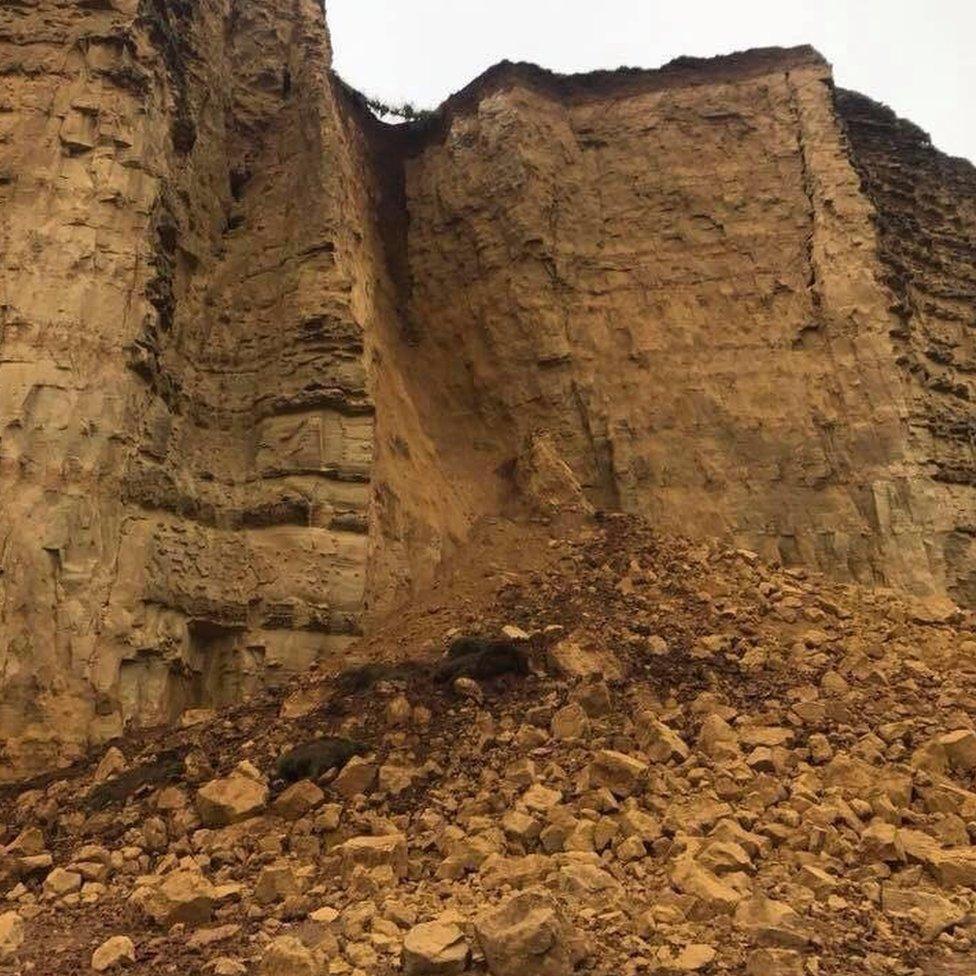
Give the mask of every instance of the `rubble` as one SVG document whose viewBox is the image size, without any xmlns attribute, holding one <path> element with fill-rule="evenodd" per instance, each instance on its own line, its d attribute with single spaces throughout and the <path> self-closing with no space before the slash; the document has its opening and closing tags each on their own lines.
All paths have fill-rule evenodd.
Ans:
<svg viewBox="0 0 976 976">
<path fill-rule="evenodd" d="M 937 625 L 915 623 L 895 597 L 802 576 L 710 546 L 657 536 L 630 519 L 586 530 L 553 546 L 553 566 L 516 583 L 510 575 L 477 604 L 484 629 L 519 623 L 529 648 L 585 626 L 603 633 L 603 650 L 629 678 L 618 681 L 550 672 L 499 676 L 478 683 L 481 701 L 456 695 L 419 666 L 349 693 L 328 673 L 314 678 L 319 708 L 286 718 L 280 707 L 293 690 L 159 736 L 128 750 L 128 770 L 144 768 L 163 751 L 190 747 L 179 778 L 148 786 L 105 809 L 89 804 L 99 762 L 4 801 L 3 872 L 7 912 L 0 917 L 0 973 L 80 971 L 112 957 L 110 972 L 199 971 L 204 974 L 334 976 L 443 973 L 644 975 L 744 973 L 756 976 L 848 976 L 854 972 L 915 976 L 910 966 L 952 964 L 976 951 L 976 793 L 966 732 L 976 718 L 976 667 L 952 669 L 962 643 L 976 642 L 970 619 Z M 372 743 L 367 753 L 295 781 L 275 774 L 292 744 L 328 734 Z M 420 607 L 405 623 L 431 638 L 433 661 L 449 629 Z M 666 636 L 667 655 L 652 654 L 629 637 L 636 619 Z M 746 644 L 765 648 L 762 668 L 718 656 Z M 723 620 L 723 650 L 708 658 L 690 654 Z M 569 610 L 562 602 L 567 558 L 582 583 Z M 49 958 L 38 948 L 66 930 L 69 949 Z M 816 617 L 817 633 L 777 612 L 788 598 L 794 615 Z M 618 588 L 637 561 L 651 583 Z"/>
</svg>

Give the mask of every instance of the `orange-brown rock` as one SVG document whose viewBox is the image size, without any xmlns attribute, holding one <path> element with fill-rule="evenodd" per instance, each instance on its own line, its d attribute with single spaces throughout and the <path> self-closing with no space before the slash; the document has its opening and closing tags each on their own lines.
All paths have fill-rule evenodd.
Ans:
<svg viewBox="0 0 976 976">
<path fill-rule="evenodd" d="M 363 628 L 429 581 L 478 520 L 523 504 L 540 514 L 615 508 L 648 515 L 663 528 L 721 537 L 770 559 L 971 605 L 974 597 L 971 365 L 976 170 L 937 153 L 921 132 L 863 97 L 834 90 L 828 65 L 811 48 L 771 49 L 707 61 L 681 59 L 662 69 L 561 77 L 527 65 L 500 64 L 423 121 L 386 127 L 332 72 L 329 37 L 319 1 L 22 0 L 0 7 L 0 255 L 0 733 L 5 777 L 72 758 L 124 729 L 230 703 L 317 661 L 338 659 Z"/>
</svg>

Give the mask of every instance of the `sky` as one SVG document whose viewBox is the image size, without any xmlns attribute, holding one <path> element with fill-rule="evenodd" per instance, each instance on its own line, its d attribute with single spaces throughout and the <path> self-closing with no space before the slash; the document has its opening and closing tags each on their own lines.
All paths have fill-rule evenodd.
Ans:
<svg viewBox="0 0 976 976">
<path fill-rule="evenodd" d="M 530 61 L 563 73 L 626 66 L 655 68 L 680 55 L 711 56 L 760 46 L 811 43 L 833 64 L 836 84 L 869 95 L 925 129 L 940 150 L 976 161 L 976 0 L 666 0 L 326 0 L 337 71 L 358 90 L 391 103 L 411 102 L 419 108 L 433 108 L 493 64 L 504 59 Z"/>
</svg>

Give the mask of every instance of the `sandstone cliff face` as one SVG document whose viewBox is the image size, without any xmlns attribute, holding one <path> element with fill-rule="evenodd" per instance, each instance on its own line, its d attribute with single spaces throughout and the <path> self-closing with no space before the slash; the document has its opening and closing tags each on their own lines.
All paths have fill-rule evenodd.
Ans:
<svg viewBox="0 0 976 976">
<path fill-rule="evenodd" d="M 2 433 L 2 637 L 5 734 L 11 766 L 48 763 L 53 749 L 116 733 L 126 718 L 168 720 L 188 705 L 232 701 L 277 667 L 295 668 L 340 649 L 357 632 L 364 593 L 375 419 L 362 334 L 382 264 L 370 253 L 350 136 L 331 95 L 328 39 L 318 3 L 160 3 L 39 3 L 7 5 L 0 14 L 1 64 L 8 81 L 2 152 L 3 285 L 0 426 Z"/>
<path fill-rule="evenodd" d="M 971 607 L 976 601 L 973 488 L 976 478 L 973 448 L 974 361 L 972 331 L 976 321 L 976 168 L 966 160 L 949 158 L 935 150 L 925 132 L 856 92 L 838 92 L 837 107 L 851 144 L 852 160 L 862 178 L 862 188 L 874 207 L 883 280 L 893 296 L 897 323 L 891 334 L 897 364 L 908 379 L 908 426 L 911 449 L 934 484 L 929 488 L 936 503 L 933 543 L 946 563 L 946 585 L 954 598 Z"/>
<path fill-rule="evenodd" d="M 809 563 L 841 576 L 924 591 L 942 591 L 948 583 L 945 498 L 934 486 L 911 434 L 911 389 L 892 335 L 901 325 L 878 258 L 879 239 L 834 106 L 829 69 L 812 51 L 732 60 L 707 69 L 691 64 L 662 74 L 562 82 L 520 67 L 504 70 L 461 99 L 448 125 L 407 163 L 412 320 L 438 375 L 451 377 L 442 402 L 467 406 L 474 430 L 495 431 L 497 456 L 504 457 L 527 429 L 546 426 L 597 503 L 651 514 L 664 526 L 727 536 L 788 563 Z M 431 417 L 455 416 L 458 410 L 436 404 Z"/>
<path fill-rule="evenodd" d="M 525 66 L 500 66 L 447 103 L 431 122 L 399 129 L 381 126 L 331 73 L 328 35 L 318 0 L 29 1 L 0 9 L 0 70 L 6 82 L 0 117 L 0 726 L 7 774 L 69 756 L 133 723 L 173 720 L 185 707 L 226 703 L 317 659 L 337 658 L 361 629 L 431 578 L 478 517 L 504 512 L 518 494 L 515 459 L 542 429 L 553 465 L 567 464 L 592 504 L 647 513 L 668 528 L 717 536 L 840 576 L 972 601 L 972 501 L 967 328 L 973 324 L 974 170 L 939 156 L 916 131 L 855 96 L 834 94 L 827 65 L 808 48 L 565 80 Z"/>
</svg>

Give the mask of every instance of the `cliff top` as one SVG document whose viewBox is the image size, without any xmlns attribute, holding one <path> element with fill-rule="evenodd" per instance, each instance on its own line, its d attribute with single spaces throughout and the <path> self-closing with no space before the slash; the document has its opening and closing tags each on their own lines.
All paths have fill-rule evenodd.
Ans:
<svg viewBox="0 0 976 976">
<path fill-rule="evenodd" d="M 375 118 L 367 107 L 365 97 L 343 81 L 344 89 L 379 126 L 409 134 L 412 139 L 423 142 L 444 132 L 453 116 L 473 110 L 486 96 L 518 86 L 569 102 L 582 102 L 609 97 L 617 97 L 697 85 L 735 82 L 765 74 L 807 67 L 829 68 L 829 62 L 810 44 L 792 47 L 766 47 L 710 57 L 681 56 L 656 69 L 625 67 L 570 74 L 562 74 L 529 62 L 502 61 L 490 67 L 463 88 L 450 96 L 427 117 L 404 123 L 387 123 Z"/>
</svg>

